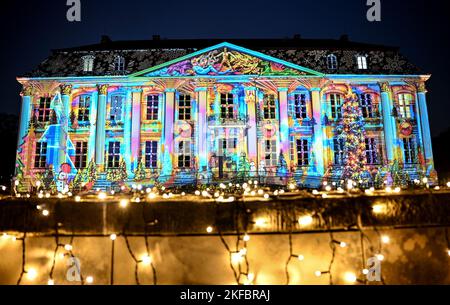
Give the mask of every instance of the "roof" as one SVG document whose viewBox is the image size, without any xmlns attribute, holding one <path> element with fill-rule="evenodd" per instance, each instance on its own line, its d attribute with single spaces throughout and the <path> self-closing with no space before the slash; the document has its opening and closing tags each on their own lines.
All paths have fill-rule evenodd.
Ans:
<svg viewBox="0 0 450 305">
<path fill-rule="evenodd" d="M 22 76 L 27 77 L 66 77 L 89 76 L 106 76 L 119 74 L 114 70 L 114 59 L 117 54 L 125 58 L 126 66 L 125 71 L 119 73 L 125 75 L 134 74 L 211 46 L 226 42 L 265 54 L 278 59 L 325 74 L 361 74 L 356 65 L 356 55 L 368 55 L 368 69 L 364 70 L 364 74 L 391 75 L 415 75 L 422 74 L 420 69 L 406 59 L 400 52 L 398 47 L 370 44 L 350 41 L 345 35 L 338 39 L 303 39 L 297 36 L 292 39 L 161 39 L 156 35 L 152 40 L 114 41 L 107 36 L 103 36 L 100 43 L 70 48 L 53 50 L 51 55 L 32 71 Z M 81 57 L 85 55 L 95 55 L 94 71 L 89 73 L 83 72 L 82 61 Z M 338 59 L 338 70 L 328 70 L 325 57 L 330 54 L 334 54 Z"/>
</svg>

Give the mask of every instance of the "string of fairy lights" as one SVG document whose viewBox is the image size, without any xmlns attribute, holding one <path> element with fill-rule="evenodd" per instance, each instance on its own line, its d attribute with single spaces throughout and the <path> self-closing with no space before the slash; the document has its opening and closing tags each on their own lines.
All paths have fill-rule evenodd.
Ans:
<svg viewBox="0 0 450 305">
<path fill-rule="evenodd" d="M 352 195 L 370 196 L 384 194 L 399 194 L 403 189 L 387 187 L 383 190 L 376 190 L 372 188 L 361 190 L 353 183 L 347 183 L 346 190 L 336 184 L 324 183 L 322 189 L 305 192 L 298 189 L 296 185 L 289 184 L 285 187 L 279 186 L 261 186 L 256 180 L 243 183 L 221 183 L 217 185 L 203 186 L 191 191 L 175 188 L 170 189 L 160 185 L 145 189 L 142 185 L 133 185 L 127 195 L 123 192 L 105 192 L 97 189 L 95 195 L 74 195 L 69 192 L 64 194 L 60 193 L 55 195 L 39 187 L 34 194 L 21 194 L 14 188 L 16 197 L 35 198 L 37 202 L 36 207 L 42 217 L 49 217 L 51 208 L 45 203 L 45 199 L 51 198 L 68 199 L 80 202 L 92 200 L 99 201 L 117 201 L 118 206 L 125 211 L 131 204 L 142 204 L 142 220 L 144 224 L 144 233 L 145 251 L 139 255 L 132 247 L 129 238 L 143 235 L 129 234 L 125 225 L 121 233 L 113 233 L 106 235 L 111 241 L 110 284 L 114 284 L 115 244 L 118 237 L 123 237 L 128 252 L 134 263 L 134 276 L 136 284 L 141 284 L 140 268 L 149 268 L 153 285 L 157 284 L 157 270 L 148 239 L 152 234 L 148 232 L 148 227 L 159 223 L 153 212 L 149 218 L 147 209 L 153 209 L 148 203 L 165 200 L 201 200 L 215 203 L 218 214 L 220 205 L 232 203 L 234 207 L 233 233 L 223 233 L 218 222 L 205 227 L 205 235 L 217 235 L 228 254 L 228 262 L 237 285 L 257 284 L 258 271 L 251 269 L 249 253 L 250 234 L 264 234 L 270 226 L 270 219 L 253 214 L 245 203 L 254 200 L 265 202 L 280 198 L 285 195 L 292 194 L 324 198 L 342 197 Z M 308 259 L 302 254 L 294 250 L 298 247 L 293 241 L 293 235 L 309 233 L 309 228 L 313 226 L 317 221 L 325 225 L 325 229 L 319 232 L 329 234 L 330 260 L 326 268 L 313 271 L 316 277 L 328 276 L 329 284 L 336 283 L 333 267 L 341 248 L 349 247 L 346 242 L 336 239 L 334 234 L 340 230 L 333 229 L 333 218 L 325 215 L 322 210 L 306 211 L 301 216 L 287 204 L 281 216 L 281 220 L 286 226 L 285 232 L 276 232 L 287 235 L 289 255 L 285 263 L 286 285 L 291 283 L 289 266 L 294 259 L 306 264 Z M 367 227 L 362 226 L 360 214 L 352 231 L 359 232 L 359 245 L 361 257 L 361 266 L 356 270 L 344 272 L 340 277 L 343 282 L 351 284 L 367 284 L 366 276 L 369 272 L 366 262 L 367 256 L 375 257 L 380 261 L 385 260 L 383 248 L 391 242 L 390 236 L 381 233 L 377 226 Z M 77 258 L 73 251 L 74 233 L 70 236 L 68 244 L 62 243 L 57 224 L 52 235 L 54 239 L 54 246 L 47 283 L 51 285 L 63 283 L 55 278 L 56 261 L 66 257 Z M 21 237 L 4 233 L 1 238 L 21 242 L 22 254 L 22 265 L 17 284 L 22 284 L 24 276 L 31 283 L 42 273 L 34 267 L 29 267 L 26 257 L 28 233 L 24 231 Z M 372 213 L 376 216 L 388 214 L 388 204 L 378 202 L 372 203 Z M 426 180 L 414 182 L 429 192 L 450 189 L 450 182 L 445 186 L 431 188 Z M 82 276 L 81 270 L 78 270 L 82 285 L 96 283 L 93 275 Z M 448 226 L 442 225 L 447 247 L 446 252 L 450 257 L 450 247 Z M 377 237 L 376 247 L 372 245 L 372 241 L 366 233 L 367 229 L 373 229 Z M 385 285 L 385 279 L 381 275 L 381 283 Z M 130 222 L 129 215 L 126 224 Z"/>
</svg>

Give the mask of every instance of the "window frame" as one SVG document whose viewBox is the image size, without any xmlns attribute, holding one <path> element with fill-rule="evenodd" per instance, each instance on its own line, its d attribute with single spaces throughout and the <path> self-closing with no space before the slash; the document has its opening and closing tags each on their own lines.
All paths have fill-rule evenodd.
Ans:
<svg viewBox="0 0 450 305">
<path fill-rule="evenodd" d="M 269 139 L 265 139 L 264 146 L 264 156 L 265 166 L 268 167 L 276 167 L 278 162 L 277 157 L 277 141 L 275 140 Z"/>
<path fill-rule="evenodd" d="M 331 118 L 334 119 L 342 119 L 342 115 L 343 95 L 340 93 L 328 93 L 328 100 L 330 104 Z"/>
<path fill-rule="evenodd" d="M 179 169 L 186 169 L 191 168 L 192 164 L 192 155 L 191 144 L 191 140 L 182 140 L 178 142 L 177 151 L 177 164 Z"/>
<path fill-rule="evenodd" d="M 403 153 L 404 163 L 407 164 L 415 164 L 415 162 L 417 151 L 417 144 L 414 138 L 415 137 L 407 137 L 409 138 L 404 138 L 402 139 L 403 147 Z"/>
<path fill-rule="evenodd" d="M 78 113 L 77 118 L 78 122 L 86 122 L 90 121 L 90 114 L 91 100 L 91 96 L 89 95 L 80 95 L 78 99 Z M 86 106 L 86 102 L 85 98 L 89 99 L 88 100 L 88 104 Z M 83 102 L 83 106 L 81 106 L 82 104 L 82 100 Z"/>
<path fill-rule="evenodd" d="M 159 94 L 149 94 L 148 96 L 147 94 L 146 109 L 146 120 L 158 120 L 159 118 Z M 150 98 L 154 98 L 151 101 Z"/>
<path fill-rule="evenodd" d="M 274 94 L 264 94 L 263 97 L 263 116 L 264 120 L 272 120 L 276 119 L 277 114 L 276 99 Z"/>
<path fill-rule="evenodd" d="M 86 56 L 82 56 L 83 66 L 83 72 L 93 72 L 94 68 L 94 66 L 95 56 L 91 55 L 84 55 Z"/>
<path fill-rule="evenodd" d="M 357 55 L 356 60 L 357 58 L 357 65 L 359 70 L 367 70 L 368 68 L 367 59 L 367 55 L 363 55 L 359 54 L 361 55 Z"/>
<path fill-rule="evenodd" d="M 158 167 L 158 144 L 159 144 L 157 140 L 147 140 L 149 141 L 145 141 L 145 147 L 144 160 L 145 164 L 144 165 L 146 169 L 154 169 Z"/>
<path fill-rule="evenodd" d="M 181 120 L 188 121 L 192 119 L 192 98 L 190 94 L 182 94 L 178 95 L 178 120 Z M 186 104 L 188 103 L 189 105 Z"/>
<path fill-rule="evenodd" d="M 308 113 L 307 102 L 308 104 L 306 93 L 295 93 L 294 96 L 294 115 L 295 119 L 307 119 L 308 117 Z"/>
<path fill-rule="evenodd" d="M 302 167 L 309 166 L 310 154 L 309 148 L 310 149 L 309 139 L 305 138 L 297 138 L 295 142 L 296 151 L 297 159 L 297 165 L 298 167 Z"/>
<path fill-rule="evenodd" d="M 234 93 L 230 93 L 226 92 L 228 93 L 220 93 L 220 118 L 225 120 L 230 119 L 234 119 L 236 118 L 235 109 L 236 105 L 234 103 Z"/>
<path fill-rule="evenodd" d="M 334 54 L 330 54 L 326 56 L 327 69 L 328 68 L 330 70 L 337 70 L 338 65 L 337 56 Z"/>
<path fill-rule="evenodd" d="M 378 153 L 379 155 L 377 144 L 377 139 L 374 137 L 367 137 L 363 140 L 365 141 L 365 147 L 366 163 L 369 165 L 375 165 L 379 164 Z"/>
<path fill-rule="evenodd" d="M 108 143 L 108 152 L 107 165 L 108 169 L 116 169 L 120 167 L 120 163 L 121 155 L 120 150 L 121 146 L 121 142 L 119 141 L 111 141 L 109 142 Z"/>
<path fill-rule="evenodd" d="M 374 103 L 373 94 L 369 93 L 363 93 L 359 94 L 359 105 L 361 109 L 363 117 L 363 118 L 367 119 L 370 118 L 374 118 Z M 369 97 L 369 99 L 366 98 Z"/>
<path fill-rule="evenodd" d="M 37 108 L 38 114 L 37 121 L 43 123 L 50 122 L 52 113 L 51 102 L 52 98 L 50 97 L 40 97 L 39 103 Z"/>
<path fill-rule="evenodd" d="M 34 168 L 39 169 L 45 169 L 47 166 L 47 156 L 48 146 L 47 142 L 37 142 L 36 144 L 35 151 Z"/>
<path fill-rule="evenodd" d="M 114 59 L 114 71 L 119 72 L 124 72 L 126 67 L 125 57 L 121 55 L 116 55 Z"/>
<path fill-rule="evenodd" d="M 336 165 L 341 166 L 344 164 L 345 158 L 345 146 L 344 139 L 340 138 L 334 138 L 333 141 L 333 164 Z"/>
<path fill-rule="evenodd" d="M 74 165 L 77 170 L 86 168 L 87 166 L 88 141 L 78 141 L 76 142 L 75 143 L 75 156 Z"/>
<path fill-rule="evenodd" d="M 109 116 L 109 120 L 113 122 L 119 122 L 123 121 L 124 109 L 125 99 L 126 99 L 124 95 L 122 94 L 112 94 L 110 98 Z M 113 100 L 115 98 L 119 98 L 120 102 L 120 108 L 119 113 L 118 115 L 119 116 L 118 120 L 115 116 L 113 119 Z M 117 104 L 114 108 L 115 109 L 117 110 L 118 108 Z M 114 114 L 116 117 L 117 115 L 117 113 Z"/>
<path fill-rule="evenodd" d="M 414 99 L 413 94 L 405 92 L 401 92 L 403 93 L 398 93 L 397 96 L 398 113 L 401 118 L 409 119 L 413 119 L 414 117 Z M 409 99 L 405 99 L 408 95 Z"/>
</svg>

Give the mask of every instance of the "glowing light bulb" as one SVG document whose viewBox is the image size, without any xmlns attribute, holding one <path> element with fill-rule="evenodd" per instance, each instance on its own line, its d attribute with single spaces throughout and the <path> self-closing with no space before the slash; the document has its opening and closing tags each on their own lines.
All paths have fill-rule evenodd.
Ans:
<svg viewBox="0 0 450 305">
<path fill-rule="evenodd" d="M 107 194 L 103 192 L 100 192 L 98 195 L 98 199 L 101 200 L 103 200 L 107 198 Z"/>
<path fill-rule="evenodd" d="M 400 187 L 396 187 L 394 190 L 395 193 L 399 193 L 401 191 Z"/>
<path fill-rule="evenodd" d="M 92 284 L 94 282 L 94 278 L 92 276 L 88 276 L 86 277 L 86 281 L 88 284 Z"/>
<path fill-rule="evenodd" d="M 439 186 L 435 186 L 434 190 L 435 189 L 436 190 L 440 190 L 440 187 Z"/>
<path fill-rule="evenodd" d="M 379 261 L 383 261 L 384 260 L 384 256 L 381 254 L 377 254 L 376 257 Z"/>
<path fill-rule="evenodd" d="M 316 271 L 315 272 L 315 276 L 320 277 L 322 273 L 320 273 L 322 272 L 318 270 Z"/>
<path fill-rule="evenodd" d="M 448 256 L 450 256 L 450 249 L 448 249 L 447 252 Z"/>
<path fill-rule="evenodd" d="M 320 193 L 316 190 L 313 190 L 312 193 L 313 195 L 317 195 Z"/>
<path fill-rule="evenodd" d="M 80 202 L 81 201 L 81 197 L 79 196 L 75 196 L 75 200 L 76 202 Z"/>
<path fill-rule="evenodd" d="M 26 275 L 27 273 L 27 278 L 30 280 L 35 280 L 38 274 L 36 270 L 37 269 L 31 268 L 27 271 Z"/>
<path fill-rule="evenodd" d="M 330 190 L 331 192 L 332 187 L 328 185 L 325 187 L 325 190 L 329 192 Z"/>
<path fill-rule="evenodd" d="M 64 247 L 65 250 L 67 251 L 71 251 L 73 249 L 72 245 L 68 244 L 67 243 Z"/>
<path fill-rule="evenodd" d="M 313 220 L 312 216 L 308 215 L 303 216 L 299 217 L 298 221 L 301 227 L 302 226 L 307 226 L 312 224 Z"/>
<path fill-rule="evenodd" d="M 117 235 L 115 234 L 111 234 L 110 237 L 110 239 L 114 241 L 115 239 L 116 241 Z"/>
<path fill-rule="evenodd" d="M 269 197 L 269 194 L 264 194 L 264 198 L 267 199 L 269 199 L 270 195 Z"/>
<path fill-rule="evenodd" d="M 302 255 L 298 255 L 298 259 L 299 261 L 303 261 L 304 260 L 304 256 Z"/>
<path fill-rule="evenodd" d="M 369 270 L 367 269 L 363 269 L 362 272 L 365 276 L 366 275 L 369 273 Z"/>
<path fill-rule="evenodd" d="M 259 218 L 255 220 L 255 226 L 262 227 L 266 226 L 267 224 L 267 220 L 264 218 Z"/>
<path fill-rule="evenodd" d="M 340 244 L 339 244 L 341 248 L 343 248 L 347 246 L 348 245 L 344 242 L 340 242 Z"/>
<path fill-rule="evenodd" d="M 209 225 L 206 229 L 207 233 L 211 233 L 213 230 L 214 229 L 210 226 Z"/>
<path fill-rule="evenodd" d="M 50 285 L 54 285 L 54 280 L 53 279 L 49 279 L 47 284 Z"/>
<path fill-rule="evenodd" d="M 373 213 L 378 214 L 386 213 L 387 207 L 385 204 L 376 204 L 372 206 L 372 209 Z"/>
<path fill-rule="evenodd" d="M 49 215 L 49 211 L 45 209 L 42 211 L 42 215 L 44 216 L 48 216 Z"/>
<path fill-rule="evenodd" d="M 147 254 L 146 254 L 144 255 L 143 255 L 141 259 L 142 263 L 146 265 L 150 265 L 152 262 L 152 257 Z"/>
<path fill-rule="evenodd" d="M 344 280 L 349 283 L 354 283 L 358 280 L 357 279 L 356 275 L 352 272 L 346 272 L 344 275 Z"/>
<path fill-rule="evenodd" d="M 128 205 L 129 204 L 129 200 L 125 199 L 121 199 L 123 200 L 120 200 L 119 204 L 121 208 L 126 208 Z"/>
<path fill-rule="evenodd" d="M 250 240 L 250 236 L 247 234 L 246 233 L 243 237 L 243 239 L 246 243 L 247 242 Z"/>
<path fill-rule="evenodd" d="M 390 240 L 389 236 L 385 235 L 384 234 L 381 238 L 382 243 L 385 243 L 386 244 L 390 242 Z"/>
<path fill-rule="evenodd" d="M 450 181 L 446 183 L 446 186 L 450 188 Z"/>
</svg>

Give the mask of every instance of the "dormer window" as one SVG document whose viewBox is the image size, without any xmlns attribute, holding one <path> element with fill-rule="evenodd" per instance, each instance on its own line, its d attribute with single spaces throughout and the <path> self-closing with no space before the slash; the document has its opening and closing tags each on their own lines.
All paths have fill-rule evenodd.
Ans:
<svg viewBox="0 0 450 305">
<path fill-rule="evenodd" d="M 92 72 L 93 70 L 94 65 L 94 61 L 95 57 L 92 55 L 82 56 L 83 66 L 83 71 L 86 72 Z"/>
<path fill-rule="evenodd" d="M 337 69 L 337 58 L 334 54 L 330 54 L 326 56 L 327 64 L 327 68 L 331 70 L 333 70 Z"/>
<path fill-rule="evenodd" d="M 358 55 L 357 58 L 358 69 L 363 69 L 363 70 L 367 69 L 367 57 L 364 55 Z"/>
<path fill-rule="evenodd" d="M 125 60 L 123 56 L 118 55 L 115 57 L 114 66 L 114 70 L 117 71 L 124 71 L 125 69 Z"/>
</svg>

